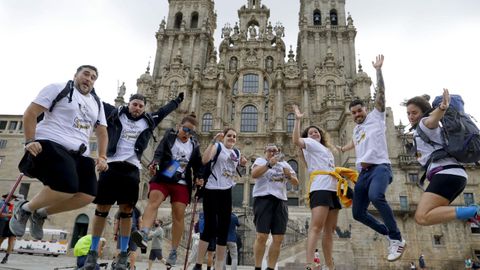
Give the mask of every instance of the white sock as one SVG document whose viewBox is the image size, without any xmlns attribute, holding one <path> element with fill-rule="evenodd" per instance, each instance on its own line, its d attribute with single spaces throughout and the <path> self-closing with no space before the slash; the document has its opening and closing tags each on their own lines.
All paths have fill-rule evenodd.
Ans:
<svg viewBox="0 0 480 270">
<path fill-rule="evenodd" d="M 48 215 L 46 208 L 45 207 L 37 210 L 36 209 L 37 214 L 41 216 L 42 217 L 47 217 Z"/>
<path fill-rule="evenodd" d="M 21 208 L 26 211 L 32 213 L 32 211 L 28 204 L 29 203 L 24 203 L 26 204 L 23 204 Z"/>
</svg>

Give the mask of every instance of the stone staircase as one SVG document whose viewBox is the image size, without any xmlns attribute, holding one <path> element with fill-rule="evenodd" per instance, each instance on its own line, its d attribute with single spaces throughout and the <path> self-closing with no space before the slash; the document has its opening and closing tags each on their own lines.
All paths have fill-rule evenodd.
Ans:
<svg viewBox="0 0 480 270">
<path fill-rule="evenodd" d="M 304 240 L 298 243 L 287 248 L 282 249 L 280 256 L 281 260 L 280 258 L 278 265 L 278 270 L 304 270 L 305 265 L 306 249 L 306 238 Z M 342 238 L 334 237 L 334 244 L 333 257 L 337 258 L 336 265 L 336 270 L 350 270 L 355 269 L 352 260 L 346 261 L 338 261 L 338 258 L 353 258 L 353 251 L 350 243 L 350 239 L 346 238 Z M 322 253 L 321 248 L 319 248 L 320 255 Z M 321 257 L 321 262 L 324 262 L 323 257 Z"/>
</svg>

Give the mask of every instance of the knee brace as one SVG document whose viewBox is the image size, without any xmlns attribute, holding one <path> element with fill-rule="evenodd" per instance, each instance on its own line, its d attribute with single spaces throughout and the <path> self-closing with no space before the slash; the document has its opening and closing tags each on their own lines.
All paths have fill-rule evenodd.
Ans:
<svg viewBox="0 0 480 270">
<path fill-rule="evenodd" d="M 133 212 L 128 213 L 124 212 L 120 212 L 119 217 L 119 218 L 123 219 L 127 218 L 131 218 L 133 216 Z"/>
<path fill-rule="evenodd" d="M 109 212 L 101 212 L 97 210 L 95 210 L 95 216 L 100 216 L 98 217 L 106 218 L 108 216 Z"/>
</svg>

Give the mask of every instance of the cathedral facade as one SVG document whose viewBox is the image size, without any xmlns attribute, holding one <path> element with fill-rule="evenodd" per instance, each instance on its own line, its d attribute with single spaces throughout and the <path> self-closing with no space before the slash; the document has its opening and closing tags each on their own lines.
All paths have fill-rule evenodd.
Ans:
<svg viewBox="0 0 480 270">
<path fill-rule="evenodd" d="M 238 133 L 237 146 L 250 162 L 262 155 L 266 144 L 275 143 L 281 148 L 287 161 L 297 171 L 301 183 L 299 187 L 288 186 L 288 199 L 290 219 L 287 236 L 281 252 L 281 265 L 303 264 L 305 260 L 305 242 L 310 214 L 304 200 L 308 175 L 291 138 L 295 118 L 292 105 L 298 105 L 306 115 L 301 126 L 318 125 L 329 133 L 333 144 L 345 145 L 351 138 L 354 125 L 347 105 L 355 98 L 363 99 L 372 108 L 375 91 L 371 91 L 372 81 L 355 59 L 355 39 L 357 32 L 351 16 L 345 13 L 345 0 L 301 0 L 298 21 L 299 29 L 296 48 L 287 48 L 283 40 L 285 29 L 280 23 L 271 24 L 270 11 L 260 0 L 250 0 L 238 9 L 238 21 L 233 21 L 219 29 L 222 33 L 220 45 L 216 49 L 213 36 L 217 28 L 214 0 L 169 0 L 168 18 L 161 21 L 155 36 L 157 46 L 152 72 L 150 68 L 137 79 L 137 92 L 148 97 L 147 111 L 155 110 L 176 96 L 180 92 L 185 92 L 185 100 L 179 109 L 163 120 L 155 134 L 159 140 L 166 129 L 175 126 L 188 113 L 195 113 L 199 122 L 196 135 L 204 149 L 215 134 L 227 127 L 234 127 Z M 408 138 L 402 125 L 395 125 L 391 109 L 387 108 L 387 138 L 394 179 L 386 194 L 395 214 L 400 229 L 407 243 L 405 254 L 399 262 L 391 263 L 386 262 L 387 242 L 382 236 L 352 219 L 351 208 L 341 209 L 334 246 L 334 256 L 337 269 L 405 269 L 423 253 L 428 266 L 437 269 L 461 269 L 464 257 L 480 255 L 480 229 L 468 223 L 456 221 L 447 224 L 424 227 L 416 224 L 413 218 L 422 191 L 416 184 L 423 173 L 414 158 L 405 154 L 404 145 Z M 232 192 L 235 212 L 241 216 L 243 246 L 240 261 L 252 265 L 254 230 L 251 213 L 253 183 L 248 166 Z M 74 231 L 86 231 L 93 214 L 93 206 L 49 219 L 48 226 Z M 473 204 L 479 191 L 478 167 L 468 166 L 469 181 L 464 192 L 454 201 L 453 205 Z M 21 123 L 20 117 L 2 116 L 0 127 L 6 122 L 0 135 L 0 148 L 2 140 L 21 140 L 21 133 L 16 137 L 8 132 L 11 122 L 16 119 Z M 355 151 L 334 154 L 338 166 L 355 167 Z M 7 171 L 5 164 L 0 164 L 0 181 L 8 181 L 14 177 L 12 170 L 16 164 L 9 162 Z M 152 140 L 141 161 L 146 167 L 152 158 L 157 143 Z M 140 197 L 144 205 L 148 189 L 148 175 L 143 175 Z M 22 156 L 12 150 L 0 156 L 0 160 L 11 161 Z M 122 104 L 125 89 L 121 89 L 115 103 Z M 34 190 L 37 183 L 27 179 Z M 168 207 L 160 212 L 168 217 Z M 2 184 L 1 191 L 6 192 L 6 185 Z M 371 206 L 372 213 L 378 215 Z"/>
</svg>

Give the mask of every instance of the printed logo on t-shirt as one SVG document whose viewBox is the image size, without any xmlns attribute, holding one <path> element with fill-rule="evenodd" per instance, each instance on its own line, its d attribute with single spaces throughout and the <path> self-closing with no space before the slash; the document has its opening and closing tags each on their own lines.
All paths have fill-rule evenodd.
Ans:
<svg viewBox="0 0 480 270">
<path fill-rule="evenodd" d="M 223 176 L 234 179 L 236 175 L 236 166 L 239 160 L 239 156 L 238 158 L 235 153 L 232 151 L 227 159 L 225 163 L 225 168 L 223 168 L 222 173 Z"/>
<path fill-rule="evenodd" d="M 92 125 L 91 126 L 91 122 L 87 119 L 89 119 L 88 114 L 88 110 L 86 106 L 79 103 L 78 104 L 78 110 L 77 115 L 74 120 L 73 127 L 78 129 L 80 130 L 84 129 L 86 131 L 90 130 Z"/>
<path fill-rule="evenodd" d="M 283 167 L 279 165 L 276 164 L 272 169 L 268 169 L 271 174 L 269 178 L 269 181 L 272 182 L 285 182 L 288 180 L 285 175 L 283 171 Z"/>
<path fill-rule="evenodd" d="M 355 130 L 354 136 L 356 144 L 357 145 L 364 141 L 366 137 L 366 133 L 363 127 L 361 126 L 357 126 L 357 128 Z"/>
<path fill-rule="evenodd" d="M 136 141 L 141 132 L 134 121 L 128 120 L 122 132 L 121 138 L 130 141 Z"/>
</svg>

